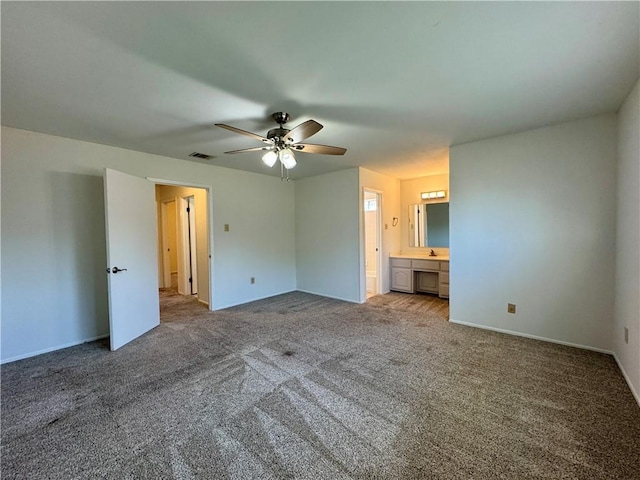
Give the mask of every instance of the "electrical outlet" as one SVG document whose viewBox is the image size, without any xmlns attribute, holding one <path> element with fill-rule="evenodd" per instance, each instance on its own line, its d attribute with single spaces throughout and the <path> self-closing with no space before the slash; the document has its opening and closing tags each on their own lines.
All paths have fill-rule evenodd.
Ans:
<svg viewBox="0 0 640 480">
<path fill-rule="evenodd" d="M 224 224 L 224 230 L 225 232 L 229 232 L 230 230 L 230 225 L 228 224 Z"/>
<path fill-rule="evenodd" d="M 627 345 L 628 343 L 628 328 L 626 327 L 624 327 L 624 340 Z"/>
<path fill-rule="evenodd" d="M 516 312 L 516 305 L 514 304 L 508 303 L 507 308 L 507 312 L 513 314 L 517 313 Z"/>
<path fill-rule="evenodd" d="M 255 284 L 255 277 L 251 277 L 250 280 L 250 284 Z"/>
</svg>

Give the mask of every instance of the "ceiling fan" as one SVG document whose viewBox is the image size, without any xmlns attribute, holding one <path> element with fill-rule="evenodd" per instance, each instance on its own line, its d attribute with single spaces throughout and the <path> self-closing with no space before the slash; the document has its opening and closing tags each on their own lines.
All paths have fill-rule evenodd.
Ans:
<svg viewBox="0 0 640 480">
<path fill-rule="evenodd" d="M 268 131 L 266 137 L 224 124 L 214 124 L 217 126 L 258 140 L 266 144 L 260 147 L 247 148 L 225 152 L 227 154 L 232 154 L 256 151 L 266 151 L 261 160 L 271 168 L 279 159 L 281 167 L 281 179 L 288 178 L 288 171 L 297 165 L 294 152 L 314 154 L 337 155 L 342 155 L 346 152 L 345 148 L 323 145 L 304 143 L 299 143 L 320 131 L 324 126 L 313 120 L 309 120 L 289 130 L 283 126 L 289 121 L 290 115 L 284 112 L 277 112 L 270 115 L 279 126 Z"/>
</svg>

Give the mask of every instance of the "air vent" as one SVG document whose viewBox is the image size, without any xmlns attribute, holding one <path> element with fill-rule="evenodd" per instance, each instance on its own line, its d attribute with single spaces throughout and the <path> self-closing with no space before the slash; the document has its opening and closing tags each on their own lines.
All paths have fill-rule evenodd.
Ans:
<svg viewBox="0 0 640 480">
<path fill-rule="evenodd" d="M 215 158 L 213 156 L 197 152 L 194 152 L 189 155 L 189 156 L 206 160 L 211 160 L 209 159 Z"/>
</svg>

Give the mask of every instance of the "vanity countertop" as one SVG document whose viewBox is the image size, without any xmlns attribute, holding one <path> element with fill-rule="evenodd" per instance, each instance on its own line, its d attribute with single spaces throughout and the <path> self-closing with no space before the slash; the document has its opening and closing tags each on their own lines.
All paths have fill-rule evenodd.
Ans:
<svg viewBox="0 0 640 480">
<path fill-rule="evenodd" d="M 431 256 L 427 255 L 405 254 L 390 254 L 390 258 L 402 258 L 411 259 L 430 260 L 449 261 L 450 259 L 448 255 L 441 255 Z"/>
</svg>

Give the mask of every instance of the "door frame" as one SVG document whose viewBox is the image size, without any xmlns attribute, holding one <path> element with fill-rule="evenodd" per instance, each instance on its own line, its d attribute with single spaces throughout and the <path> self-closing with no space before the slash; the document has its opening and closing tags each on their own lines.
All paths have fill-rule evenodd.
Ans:
<svg viewBox="0 0 640 480">
<path fill-rule="evenodd" d="M 383 191 L 367 187 L 362 187 L 360 198 L 360 212 L 362 216 L 361 229 L 362 240 L 361 243 L 362 248 L 361 261 L 361 302 L 363 303 L 367 301 L 366 290 L 366 238 L 364 205 L 365 193 L 372 193 L 376 195 L 376 220 L 377 224 L 376 233 L 377 263 L 376 288 L 377 294 L 382 294 L 382 280 L 383 270 L 382 253 L 383 245 L 382 238 L 383 234 L 382 227 Z"/>
<path fill-rule="evenodd" d="M 185 295 L 194 295 L 194 290 L 196 290 L 195 294 L 197 294 L 198 285 L 197 278 L 197 262 L 195 218 L 196 209 L 195 204 L 195 198 L 192 194 L 179 197 L 179 205 L 180 213 L 178 217 L 179 229 L 181 237 L 182 251 L 182 256 L 181 260 L 183 268 L 182 283 L 181 288 Z M 187 214 L 185 214 L 188 207 L 191 211 Z M 190 277 L 193 282 L 188 282 Z"/>
<path fill-rule="evenodd" d="M 144 177 L 148 180 L 155 184 L 188 187 L 202 189 L 206 191 L 207 200 L 206 204 L 207 208 L 206 216 L 207 220 L 207 237 L 208 243 L 207 247 L 209 286 L 209 302 L 207 307 L 211 312 L 213 309 L 214 282 L 213 267 L 213 210 L 212 187 L 211 185 L 176 180 L 164 179 L 152 177 Z"/>
</svg>

